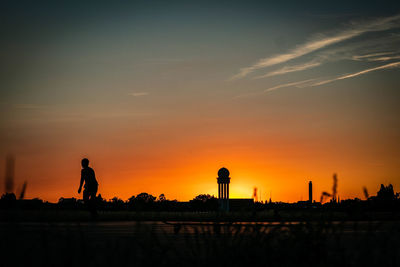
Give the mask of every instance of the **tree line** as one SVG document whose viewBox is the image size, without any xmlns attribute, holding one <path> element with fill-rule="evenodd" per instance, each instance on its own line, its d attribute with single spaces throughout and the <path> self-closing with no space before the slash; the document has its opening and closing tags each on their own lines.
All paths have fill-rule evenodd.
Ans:
<svg viewBox="0 0 400 267">
<path fill-rule="evenodd" d="M 178 212 L 191 211 L 218 211 L 219 204 L 218 199 L 211 195 L 207 194 L 201 194 L 187 202 L 183 202 L 167 199 L 165 195 L 161 194 L 157 197 L 145 192 L 132 196 L 125 201 L 117 197 L 107 200 L 103 198 L 100 193 L 95 200 L 97 209 L 107 211 L 174 211 Z M 300 201 L 296 203 L 272 202 L 255 202 L 253 206 L 248 208 L 251 211 L 259 211 L 271 209 L 277 210 L 290 209 L 299 209 L 310 208 L 319 209 L 346 210 L 350 212 L 362 210 L 362 211 L 373 210 L 400 211 L 400 193 L 395 193 L 391 184 L 386 186 L 382 184 L 376 196 L 369 196 L 368 192 L 364 191 L 365 201 L 358 198 L 342 200 L 340 201 L 335 198 L 326 203 L 316 202 Z M 37 198 L 28 200 L 20 198 L 18 200 L 14 193 L 4 193 L 0 199 L 0 209 L 71 209 L 85 209 L 86 207 L 81 199 L 61 197 L 57 203 L 46 202 Z"/>
</svg>

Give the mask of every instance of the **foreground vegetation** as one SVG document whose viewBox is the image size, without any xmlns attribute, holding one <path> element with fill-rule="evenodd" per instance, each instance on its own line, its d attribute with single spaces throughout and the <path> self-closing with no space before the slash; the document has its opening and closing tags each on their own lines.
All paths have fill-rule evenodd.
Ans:
<svg viewBox="0 0 400 267">
<path fill-rule="evenodd" d="M 125 201 L 114 199 L 107 201 L 98 198 L 98 216 L 92 217 L 82 201 L 74 199 L 62 199 L 57 203 L 50 203 L 35 199 L 31 200 L 17 199 L 14 194 L 4 194 L 0 200 L 0 245 L 1 257 L 0 266 L 172 266 L 248 266 L 252 265 L 275 266 L 400 266 L 400 197 L 391 188 L 382 186 L 376 197 L 367 197 L 366 201 L 356 200 L 337 201 L 334 196 L 330 202 L 324 204 L 312 202 L 282 203 L 256 203 L 244 210 L 231 212 L 218 212 L 218 200 L 206 195 L 201 195 L 189 202 L 170 201 L 162 198 L 157 199 L 144 193 Z"/>
<path fill-rule="evenodd" d="M 322 221 L 391 221 L 400 220 L 400 212 L 396 211 L 348 211 L 316 209 L 303 209 L 291 210 L 287 209 L 279 210 L 270 210 L 243 212 L 231 212 L 227 213 L 213 212 L 165 212 L 145 211 L 141 212 L 129 211 L 99 211 L 98 216 L 94 219 L 97 221 L 185 221 L 208 222 L 275 222 Z M 64 210 L 60 209 L 50 210 L 42 209 L 44 210 L 1 210 L 0 215 L 0 222 L 42 222 L 46 223 L 55 222 L 82 222 L 94 220 L 88 211 L 84 210 Z"/>
<path fill-rule="evenodd" d="M 327 221 L 316 222 L 251 224 L 219 223 L 196 224 L 190 223 L 154 223 L 132 222 L 124 224 L 90 223 L 76 224 L 72 223 L 38 224 L 2 223 L 0 245 L 2 256 L 1 266 L 172 266 L 249 266 L 253 265 L 264 266 L 398 266 L 400 262 L 400 224 L 396 222 L 345 222 L 335 223 Z"/>
</svg>

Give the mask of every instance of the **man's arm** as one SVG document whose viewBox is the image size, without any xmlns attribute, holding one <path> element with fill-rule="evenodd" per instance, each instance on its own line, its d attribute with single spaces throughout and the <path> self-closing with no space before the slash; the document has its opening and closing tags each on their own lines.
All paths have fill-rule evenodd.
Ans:
<svg viewBox="0 0 400 267">
<path fill-rule="evenodd" d="M 78 194 L 80 194 L 82 187 L 84 181 L 83 170 L 81 172 L 81 176 L 80 185 L 78 190 Z"/>
</svg>

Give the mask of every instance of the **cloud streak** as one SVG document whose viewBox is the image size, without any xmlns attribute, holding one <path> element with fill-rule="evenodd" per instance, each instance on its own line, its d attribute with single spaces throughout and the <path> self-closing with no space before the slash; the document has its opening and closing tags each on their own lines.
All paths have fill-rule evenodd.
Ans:
<svg viewBox="0 0 400 267">
<path fill-rule="evenodd" d="M 298 87 L 300 88 L 305 87 L 312 82 L 316 80 L 314 79 L 309 79 L 307 80 L 306 80 L 294 82 L 283 84 L 272 87 L 269 88 L 263 91 L 264 93 L 267 92 L 273 91 L 282 88 L 289 87 L 293 86 Z"/>
<path fill-rule="evenodd" d="M 379 56 L 383 56 L 387 55 L 394 54 L 394 52 L 380 52 L 382 53 L 377 53 L 362 55 L 356 55 L 351 58 L 354 60 L 369 60 L 370 58 L 374 58 Z"/>
<path fill-rule="evenodd" d="M 340 76 L 336 78 L 322 81 L 309 85 L 312 86 L 318 86 L 330 83 L 335 81 L 342 80 L 355 77 L 366 74 L 370 72 L 376 71 L 379 70 L 394 68 L 399 68 L 400 66 L 400 60 L 399 62 L 395 62 L 388 64 L 372 68 L 361 71 L 354 73 L 341 76 Z"/>
<path fill-rule="evenodd" d="M 256 63 L 248 67 L 240 69 L 239 73 L 233 76 L 231 80 L 243 78 L 256 70 L 275 65 L 287 62 L 331 45 L 356 37 L 368 32 L 377 31 L 382 31 L 394 28 L 400 27 L 400 14 L 393 16 L 379 19 L 366 23 L 352 23 L 349 29 L 337 33 L 337 34 L 330 36 L 321 35 L 303 44 L 299 45 L 295 48 L 287 53 L 277 55 L 261 59 Z"/>
<path fill-rule="evenodd" d="M 366 61 L 388 61 L 400 59 L 400 55 L 395 55 L 397 56 L 390 56 L 378 57 L 374 58 L 370 58 Z"/>
<path fill-rule="evenodd" d="M 317 80 L 315 79 L 310 79 L 306 80 L 294 82 L 283 84 L 278 85 L 273 87 L 268 88 L 260 92 L 256 92 L 243 94 L 238 95 L 232 98 L 235 98 L 233 99 L 248 97 L 265 94 L 278 89 L 283 88 L 290 87 L 294 86 L 293 87 L 301 88 L 309 86 L 313 82 Z"/>
<path fill-rule="evenodd" d="M 149 93 L 147 92 L 132 92 L 134 93 L 129 93 L 130 96 L 137 97 L 149 95 Z"/>
<path fill-rule="evenodd" d="M 320 78 L 311 79 L 294 82 L 287 83 L 268 88 L 261 92 L 257 93 L 248 94 L 240 95 L 234 98 L 239 98 L 247 96 L 251 96 L 264 94 L 278 89 L 290 87 L 302 88 L 309 87 L 314 87 L 319 86 L 337 81 L 351 78 L 366 74 L 374 71 L 387 69 L 400 68 L 400 60 L 399 62 L 395 62 L 388 64 L 372 68 L 353 73 L 340 76 L 333 79 L 323 80 Z"/>
<path fill-rule="evenodd" d="M 301 71 L 316 67 L 322 64 L 321 62 L 312 61 L 307 63 L 291 66 L 286 66 L 282 68 L 275 71 L 270 72 L 264 75 L 259 76 L 255 77 L 255 79 L 259 79 L 273 76 L 286 74 L 288 73 Z"/>
</svg>

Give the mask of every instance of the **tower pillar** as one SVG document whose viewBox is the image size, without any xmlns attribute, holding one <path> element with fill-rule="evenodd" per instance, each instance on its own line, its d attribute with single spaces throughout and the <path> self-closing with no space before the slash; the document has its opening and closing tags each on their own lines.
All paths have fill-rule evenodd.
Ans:
<svg viewBox="0 0 400 267">
<path fill-rule="evenodd" d="M 220 211 L 225 211 L 225 212 L 229 211 L 229 185 L 230 181 L 229 172 L 226 168 L 221 168 L 218 172 L 217 183 L 218 181 L 218 195 L 219 207 Z"/>
</svg>

